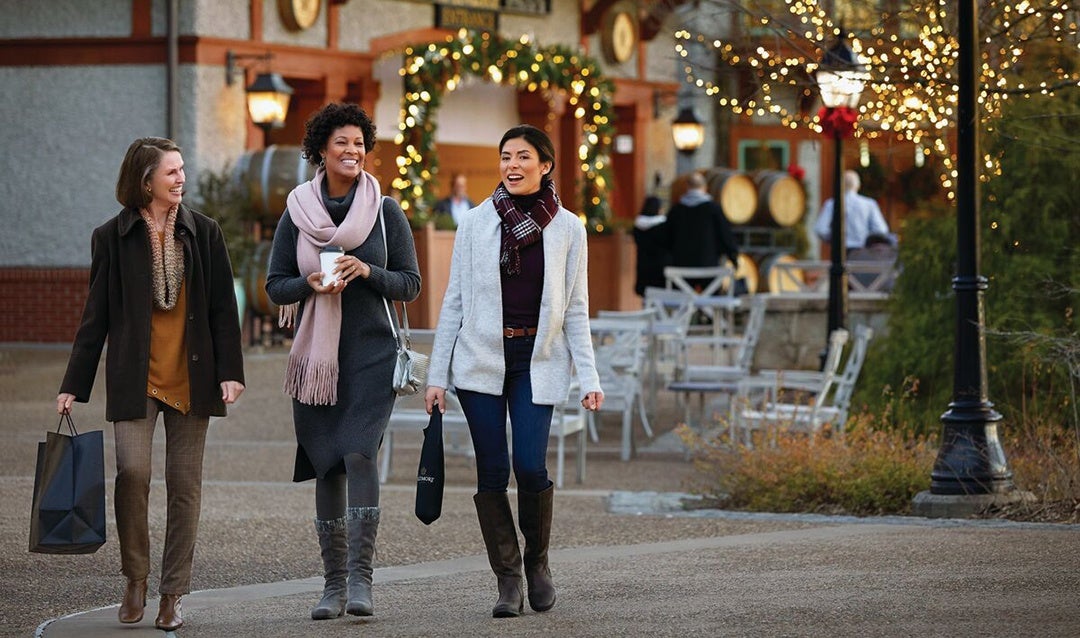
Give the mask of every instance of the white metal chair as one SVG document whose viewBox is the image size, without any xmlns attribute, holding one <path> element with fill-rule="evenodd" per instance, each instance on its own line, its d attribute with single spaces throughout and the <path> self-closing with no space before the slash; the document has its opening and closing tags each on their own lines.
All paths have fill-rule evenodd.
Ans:
<svg viewBox="0 0 1080 638">
<path fill-rule="evenodd" d="M 645 309 L 652 309 L 657 313 L 649 328 L 650 344 L 648 355 L 648 381 L 649 385 L 648 406 L 651 414 L 655 408 L 658 388 L 675 379 L 675 371 L 679 361 L 682 344 L 688 333 L 691 320 L 696 308 L 693 302 L 693 296 L 681 290 L 651 287 L 646 287 L 644 301 Z"/>
<path fill-rule="evenodd" d="M 801 370 L 789 374 L 783 371 L 757 376 L 747 377 L 738 383 L 737 395 L 732 407 L 732 417 L 735 426 L 743 429 L 746 442 L 750 444 L 752 430 L 776 431 L 781 429 L 816 433 L 825 423 L 838 422 L 841 415 L 836 407 L 834 390 L 839 377 L 838 370 L 844 346 L 850 337 L 846 330 L 840 329 L 831 333 L 823 371 L 819 373 L 803 374 Z"/>
<path fill-rule="evenodd" d="M 741 334 L 729 336 L 687 336 L 684 341 L 675 381 L 668 385 L 668 389 L 679 394 L 684 410 L 685 421 L 689 424 L 691 420 L 689 394 L 698 394 L 702 423 L 706 421 L 705 394 L 716 393 L 731 395 L 738 391 L 738 382 L 750 375 L 755 352 L 763 325 L 767 307 L 767 297 L 763 295 L 754 295 Z M 727 365 L 702 364 L 695 361 L 702 356 L 702 349 L 716 350 L 729 348 L 732 352 L 732 363 Z M 729 423 L 732 436 L 734 436 L 734 425 Z M 710 360 L 716 360 L 715 354 Z"/>
<path fill-rule="evenodd" d="M 645 334 L 650 322 L 643 319 L 631 320 L 625 319 L 597 318 L 590 321 L 590 326 L 593 337 L 596 366 L 604 396 L 604 401 L 600 412 L 619 412 L 622 416 L 621 458 L 628 461 L 631 456 L 633 447 L 633 414 L 636 408 L 641 415 L 643 424 L 647 423 L 642 396 L 645 358 Z M 589 413 L 591 432 L 596 435 L 595 421 L 597 413 Z"/>
</svg>

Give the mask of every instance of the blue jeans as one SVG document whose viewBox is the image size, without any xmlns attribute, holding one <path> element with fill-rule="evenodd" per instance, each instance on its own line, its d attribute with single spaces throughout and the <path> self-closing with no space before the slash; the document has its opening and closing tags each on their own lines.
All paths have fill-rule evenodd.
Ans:
<svg viewBox="0 0 1080 638">
<path fill-rule="evenodd" d="M 535 337 L 519 337 L 504 340 L 506 373 L 502 395 L 494 395 L 458 389 L 458 398 L 469 426 L 476 457 L 478 492 L 506 492 L 509 482 L 511 465 L 506 432 L 507 413 L 509 412 L 512 431 L 513 469 L 519 491 L 538 493 L 550 487 L 546 465 L 548 440 L 553 412 L 553 405 L 538 405 L 532 402 L 530 363 Z"/>
</svg>

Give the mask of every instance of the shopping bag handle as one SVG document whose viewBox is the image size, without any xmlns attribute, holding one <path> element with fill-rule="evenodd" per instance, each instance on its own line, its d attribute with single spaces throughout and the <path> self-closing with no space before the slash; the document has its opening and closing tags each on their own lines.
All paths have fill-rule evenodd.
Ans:
<svg viewBox="0 0 1080 638">
<path fill-rule="evenodd" d="M 78 436 L 78 433 L 72 419 L 70 412 L 65 412 L 60 415 L 60 419 L 57 428 L 58 434 L 66 421 L 71 436 Z"/>
</svg>

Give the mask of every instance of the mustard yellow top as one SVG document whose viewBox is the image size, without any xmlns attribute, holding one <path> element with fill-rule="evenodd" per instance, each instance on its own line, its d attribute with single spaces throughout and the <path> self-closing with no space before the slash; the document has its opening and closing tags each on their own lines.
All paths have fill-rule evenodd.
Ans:
<svg viewBox="0 0 1080 638">
<path fill-rule="evenodd" d="M 190 410 L 190 389 L 187 362 L 186 335 L 186 282 L 182 282 L 175 306 L 170 310 L 161 310 L 155 306 L 152 313 L 149 370 L 147 384 L 147 395 L 184 414 Z"/>
</svg>

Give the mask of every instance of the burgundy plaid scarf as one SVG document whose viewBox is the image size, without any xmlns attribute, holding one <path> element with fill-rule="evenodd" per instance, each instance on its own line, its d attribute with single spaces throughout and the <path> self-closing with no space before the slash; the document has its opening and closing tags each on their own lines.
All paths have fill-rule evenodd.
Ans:
<svg viewBox="0 0 1080 638">
<path fill-rule="evenodd" d="M 501 220 L 503 228 L 500 258 L 500 266 L 506 275 L 520 275 L 520 248 L 533 244 L 541 239 L 542 231 L 554 217 L 561 205 L 552 180 L 547 180 L 542 184 L 540 197 L 529 211 L 523 212 L 515 205 L 512 196 L 501 182 L 492 194 L 492 202 Z"/>
</svg>

